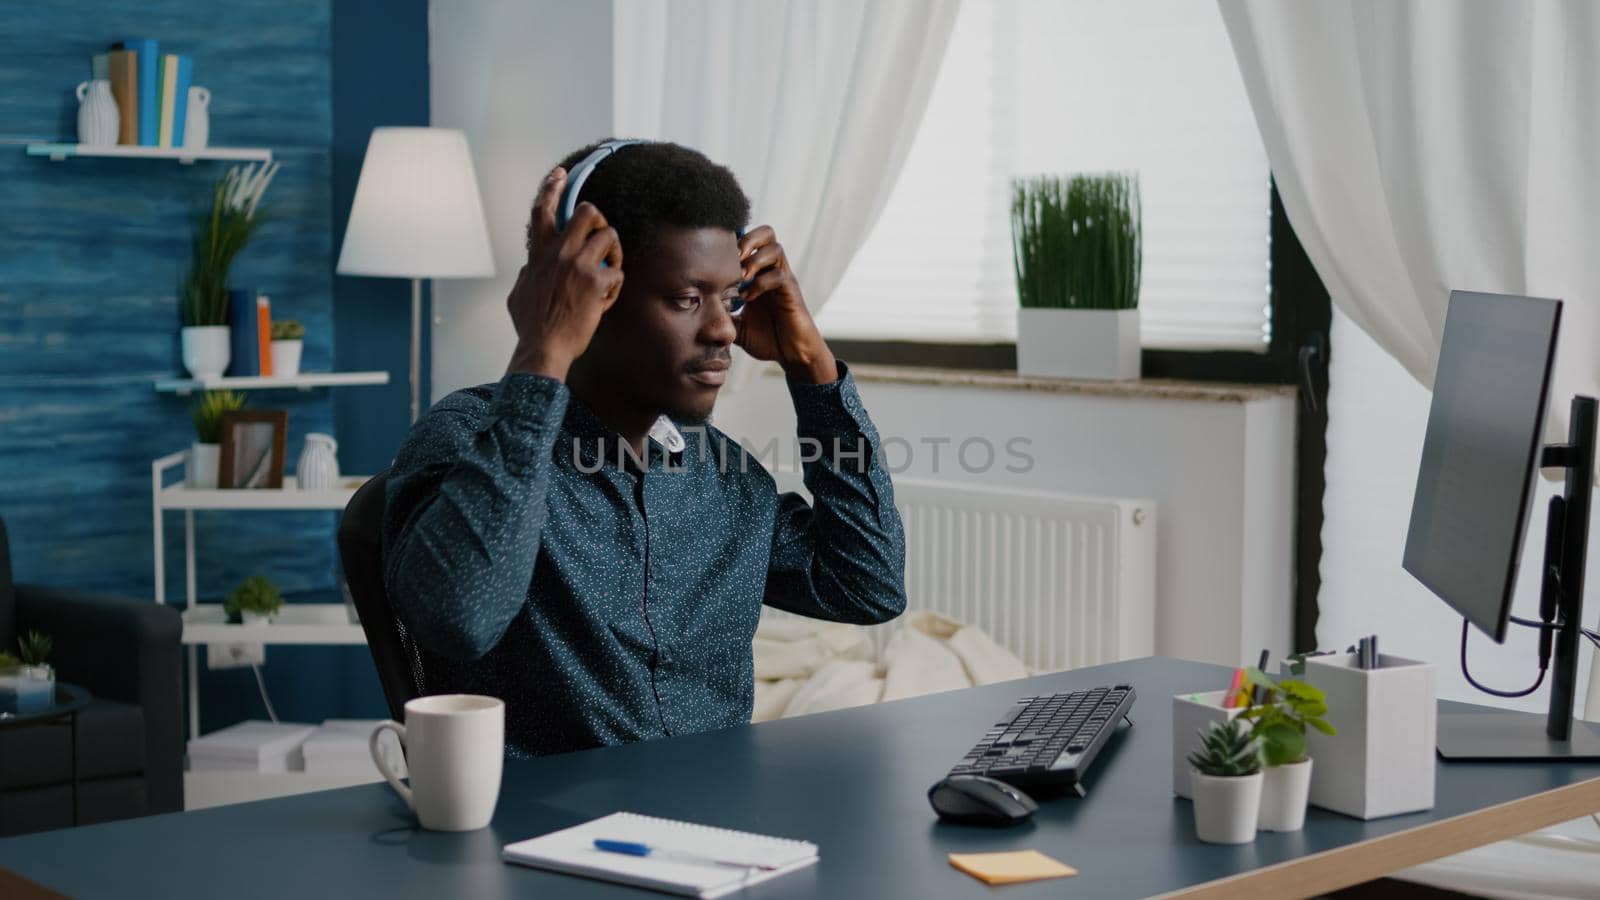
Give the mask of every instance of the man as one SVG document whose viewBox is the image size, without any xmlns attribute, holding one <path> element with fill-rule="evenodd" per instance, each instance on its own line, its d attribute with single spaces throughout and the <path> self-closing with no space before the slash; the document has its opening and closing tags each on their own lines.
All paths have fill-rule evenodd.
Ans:
<svg viewBox="0 0 1600 900">
<path fill-rule="evenodd" d="M 528 239 L 529 257 L 507 302 L 518 343 L 505 376 L 497 383 L 459 391 L 438 402 L 413 428 L 390 471 L 384 532 L 385 579 L 392 604 L 424 652 L 429 692 L 479 692 L 506 700 L 510 751 L 545 754 L 748 723 L 753 703 L 752 640 L 762 603 L 805 615 L 856 624 L 885 622 L 904 611 L 904 538 L 875 434 L 844 363 L 836 362 L 807 311 L 793 272 L 770 226 L 739 236 L 750 207 L 731 172 L 694 151 L 669 143 L 640 143 L 619 148 L 591 172 L 569 225 L 558 232 L 555 212 L 570 169 L 598 145 L 574 152 L 546 177 L 535 201 Z M 803 444 L 822 453 L 803 465 L 815 508 L 797 494 L 778 495 L 769 472 L 708 422 L 735 344 L 785 370 Z M 746 304 L 736 319 L 731 312 L 741 293 Z"/>
</svg>

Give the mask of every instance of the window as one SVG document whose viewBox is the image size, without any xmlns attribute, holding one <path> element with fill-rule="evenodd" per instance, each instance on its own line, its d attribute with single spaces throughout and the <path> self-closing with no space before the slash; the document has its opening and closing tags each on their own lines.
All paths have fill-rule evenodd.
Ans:
<svg viewBox="0 0 1600 900">
<path fill-rule="evenodd" d="M 983 342 L 1014 341 L 1016 299 L 1011 250 L 1009 201 L 1013 175 L 1135 169 L 1140 174 L 1144 244 L 1141 305 L 1144 345 L 1151 348 L 1266 352 L 1271 336 L 1268 269 L 1270 185 L 1267 161 L 1221 18 L 1214 4 L 1177 0 L 968 0 L 960 12 L 919 133 L 881 218 L 817 320 L 825 335 L 841 339 Z"/>
</svg>

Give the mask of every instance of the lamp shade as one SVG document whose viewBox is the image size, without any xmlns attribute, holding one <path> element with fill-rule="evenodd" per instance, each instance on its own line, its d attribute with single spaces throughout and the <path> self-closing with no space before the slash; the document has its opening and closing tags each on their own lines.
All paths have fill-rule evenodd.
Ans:
<svg viewBox="0 0 1600 900">
<path fill-rule="evenodd" d="M 495 269 L 478 187 L 465 134 L 455 129 L 416 127 L 379 127 L 370 137 L 336 270 L 338 274 L 411 278 L 460 278 L 493 276 Z"/>
</svg>

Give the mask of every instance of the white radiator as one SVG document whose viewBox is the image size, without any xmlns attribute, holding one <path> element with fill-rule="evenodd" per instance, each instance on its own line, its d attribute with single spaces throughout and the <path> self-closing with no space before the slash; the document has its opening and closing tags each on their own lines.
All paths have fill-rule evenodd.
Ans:
<svg viewBox="0 0 1600 900">
<path fill-rule="evenodd" d="M 964 483 L 895 477 L 895 499 L 906 530 L 908 610 L 931 610 L 980 627 L 1037 672 L 1057 671 L 1153 654 L 1155 645 L 1156 504 L 1152 500 L 1089 497 L 1043 491 L 1027 491 Z M 779 490 L 805 491 L 798 472 L 776 472 Z M 870 629 L 880 651 L 895 623 Z"/>
</svg>

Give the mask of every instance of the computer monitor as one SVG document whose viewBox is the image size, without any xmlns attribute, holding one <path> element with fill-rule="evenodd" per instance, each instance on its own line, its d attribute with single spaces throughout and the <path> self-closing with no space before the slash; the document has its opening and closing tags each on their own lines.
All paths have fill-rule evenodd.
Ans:
<svg viewBox="0 0 1600 900">
<path fill-rule="evenodd" d="M 1440 713 L 1439 752 L 1449 758 L 1581 758 L 1600 753 L 1600 734 L 1572 722 L 1590 489 L 1594 459 L 1594 399 L 1574 397 L 1571 444 L 1544 446 L 1542 436 L 1562 307 L 1561 301 L 1453 290 L 1450 299 L 1403 560 L 1403 568 L 1496 642 L 1505 640 L 1534 481 L 1541 466 L 1568 468 L 1567 493 L 1552 503 L 1541 597 L 1541 682 L 1554 646 L 1555 658 L 1550 714 L 1541 734 L 1536 717 L 1499 710 L 1459 715 Z M 1463 631 L 1463 669 L 1467 665 Z"/>
</svg>

